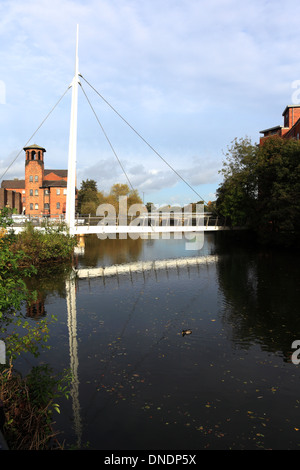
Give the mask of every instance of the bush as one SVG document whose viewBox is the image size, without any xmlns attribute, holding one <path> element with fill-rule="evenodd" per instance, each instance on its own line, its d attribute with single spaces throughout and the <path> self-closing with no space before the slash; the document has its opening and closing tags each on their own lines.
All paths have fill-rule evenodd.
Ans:
<svg viewBox="0 0 300 470">
<path fill-rule="evenodd" d="M 73 251 L 77 243 L 76 239 L 77 238 L 66 233 L 64 225 L 57 226 L 51 225 L 45 226 L 43 231 L 41 230 L 36 230 L 31 223 L 28 223 L 25 228 L 17 237 L 15 242 L 12 247 L 14 252 L 22 251 L 24 253 L 23 266 L 27 266 L 29 263 L 35 266 L 42 265 L 46 263 L 53 262 L 69 261 L 72 260 Z"/>
</svg>

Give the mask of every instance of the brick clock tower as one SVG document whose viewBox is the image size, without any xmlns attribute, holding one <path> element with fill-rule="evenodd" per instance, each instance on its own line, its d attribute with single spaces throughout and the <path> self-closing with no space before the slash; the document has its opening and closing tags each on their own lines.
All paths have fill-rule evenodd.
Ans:
<svg viewBox="0 0 300 470">
<path fill-rule="evenodd" d="M 37 145 L 32 145 L 24 148 L 25 154 L 25 213 L 27 214 L 38 213 L 42 213 L 44 208 L 44 197 L 42 188 L 44 179 L 44 154 L 46 151 L 44 148 Z"/>
</svg>

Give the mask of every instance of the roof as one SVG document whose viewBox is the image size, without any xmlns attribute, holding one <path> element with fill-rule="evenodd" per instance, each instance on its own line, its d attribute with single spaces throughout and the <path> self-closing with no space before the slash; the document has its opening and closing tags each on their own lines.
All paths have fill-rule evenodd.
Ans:
<svg viewBox="0 0 300 470">
<path fill-rule="evenodd" d="M 270 128 L 260 131 L 260 133 L 264 133 L 270 131 L 274 131 L 280 129 L 284 128 L 282 127 L 284 126 L 279 125 L 271 128 Z"/>
<path fill-rule="evenodd" d="M 4 180 L 1 182 L 1 186 L 2 188 L 11 189 L 25 189 L 25 180 L 21 180 L 15 179 L 17 180 Z"/>
<path fill-rule="evenodd" d="M 67 187 L 67 181 L 63 180 L 53 180 L 55 181 L 48 180 L 44 180 L 42 186 L 41 186 L 42 188 L 53 187 Z"/>
<path fill-rule="evenodd" d="M 284 116 L 288 108 L 299 108 L 300 106 L 300 105 L 287 105 L 282 114 L 282 116 Z"/>
<path fill-rule="evenodd" d="M 45 169 L 44 171 L 44 175 L 47 176 L 49 174 L 53 173 L 63 178 L 68 176 L 68 170 L 60 169 Z"/>
<path fill-rule="evenodd" d="M 27 146 L 23 148 L 23 150 L 32 149 L 43 150 L 43 152 L 46 152 L 45 148 L 42 147 L 37 145 L 38 144 L 32 144 L 34 145 Z"/>
</svg>

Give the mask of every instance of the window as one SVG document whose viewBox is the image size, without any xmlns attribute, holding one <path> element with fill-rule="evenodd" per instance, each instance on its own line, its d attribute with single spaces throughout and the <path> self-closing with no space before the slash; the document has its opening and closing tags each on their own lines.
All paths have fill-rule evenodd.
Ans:
<svg viewBox="0 0 300 470">
<path fill-rule="evenodd" d="M 33 205 L 34 204 L 30 203 L 30 210 L 33 210 Z"/>
<path fill-rule="evenodd" d="M 38 175 L 35 175 L 35 182 L 38 182 Z"/>
<path fill-rule="evenodd" d="M 49 210 L 50 206 L 49 207 L 49 203 L 45 203 L 44 205 L 44 209 L 47 210 Z"/>
<path fill-rule="evenodd" d="M 33 196 L 33 191 L 34 190 L 30 189 L 30 196 Z"/>
<path fill-rule="evenodd" d="M 44 192 L 45 195 L 49 195 L 50 194 L 49 189 L 45 189 Z"/>
<path fill-rule="evenodd" d="M 284 127 L 289 127 L 289 116 L 287 111 L 284 117 Z"/>
<path fill-rule="evenodd" d="M 63 189 L 63 194 L 66 195 L 67 195 L 67 189 Z"/>
<path fill-rule="evenodd" d="M 32 182 L 33 182 L 33 177 L 31 174 L 29 177 L 29 181 Z"/>
<path fill-rule="evenodd" d="M 59 209 L 60 209 L 60 204 L 58 201 L 56 204 L 56 208 Z"/>
<path fill-rule="evenodd" d="M 35 192 L 35 196 L 38 196 L 38 190 L 36 188 Z"/>
<path fill-rule="evenodd" d="M 39 209 L 38 208 L 38 204 L 36 202 L 35 206 L 35 210 Z"/>
<path fill-rule="evenodd" d="M 56 194 L 59 195 L 60 195 L 60 189 L 56 189 Z"/>
<path fill-rule="evenodd" d="M 22 194 L 25 194 L 25 190 L 22 190 Z"/>
</svg>

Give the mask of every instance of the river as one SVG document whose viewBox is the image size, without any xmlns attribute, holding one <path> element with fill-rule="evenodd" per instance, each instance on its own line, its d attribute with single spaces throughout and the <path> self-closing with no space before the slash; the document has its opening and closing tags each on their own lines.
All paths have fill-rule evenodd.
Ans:
<svg viewBox="0 0 300 470">
<path fill-rule="evenodd" d="M 300 425 L 299 416 L 300 366 L 291 361 L 293 340 L 300 339 L 300 286 L 299 255 L 273 250 L 251 248 L 249 244 L 230 239 L 229 235 L 206 233 L 203 248 L 187 251 L 186 239 L 130 240 L 103 240 L 91 235 L 82 239 L 74 260 L 76 269 L 108 267 L 114 265 L 130 265 L 127 272 L 112 275 L 70 279 L 63 271 L 35 281 L 39 293 L 38 302 L 23 312 L 31 322 L 54 315 L 58 319 L 50 327 L 49 350 L 42 351 L 38 359 L 26 357 L 18 360 L 16 367 L 25 374 L 34 364 L 49 363 L 57 373 L 69 367 L 74 374 L 70 399 L 60 398 L 61 413 L 55 415 L 56 427 L 66 448 L 118 450 L 211 449 L 299 449 Z M 180 263 L 143 269 L 137 263 L 156 260 L 178 260 L 197 257 L 197 262 L 188 264 Z M 182 330 L 191 330 L 191 334 L 183 335 Z"/>
</svg>

